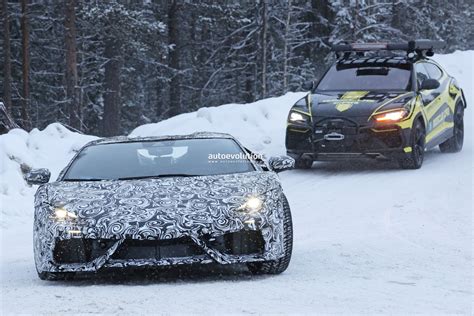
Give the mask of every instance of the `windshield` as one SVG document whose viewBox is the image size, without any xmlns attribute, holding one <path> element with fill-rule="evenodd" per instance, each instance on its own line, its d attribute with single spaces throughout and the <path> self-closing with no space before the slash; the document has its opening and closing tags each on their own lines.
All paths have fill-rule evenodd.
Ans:
<svg viewBox="0 0 474 316">
<path fill-rule="evenodd" d="M 341 91 L 364 90 L 409 90 L 411 73 L 408 67 L 406 69 L 390 67 L 364 67 L 338 68 L 337 66 L 333 66 L 320 81 L 316 90 L 334 90 Z"/>
<path fill-rule="evenodd" d="M 225 139 L 216 138 L 212 139 L 189 139 L 154 141 L 130 142 L 92 145 L 83 149 L 74 160 L 62 180 L 95 180 L 118 179 L 132 179 L 160 176 L 177 176 L 210 175 L 247 172 L 255 170 L 252 164 L 239 145 L 233 139 Z"/>
</svg>

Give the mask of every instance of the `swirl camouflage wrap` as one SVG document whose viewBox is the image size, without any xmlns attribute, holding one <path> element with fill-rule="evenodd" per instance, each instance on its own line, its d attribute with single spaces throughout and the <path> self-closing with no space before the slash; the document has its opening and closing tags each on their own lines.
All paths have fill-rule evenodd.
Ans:
<svg viewBox="0 0 474 316">
<path fill-rule="evenodd" d="M 268 162 L 269 166 L 274 170 L 278 170 L 281 171 L 286 170 L 293 169 L 295 165 L 295 161 L 292 157 L 284 156 L 277 156 L 273 157 L 270 157 L 269 161 Z"/>
<path fill-rule="evenodd" d="M 215 262 L 223 264 L 257 262 L 275 260 L 284 256 L 283 194 L 279 179 L 275 172 L 258 167 L 256 171 L 221 175 L 155 178 L 123 180 L 80 181 L 58 181 L 41 185 L 35 194 L 34 253 L 37 272 L 62 272 L 95 271 L 107 267 L 152 266 Z M 262 201 L 261 209 L 256 212 L 242 211 L 242 206 L 252 197 Z M 62 217 L 60 221 L 54 216 L 59 211 Z"/>
</svg>

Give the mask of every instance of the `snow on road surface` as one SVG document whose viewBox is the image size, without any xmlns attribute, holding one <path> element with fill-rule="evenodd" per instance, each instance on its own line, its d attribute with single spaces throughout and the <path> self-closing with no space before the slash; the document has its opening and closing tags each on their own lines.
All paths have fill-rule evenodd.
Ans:
<svg viewBox="0 0 474 316">
<path fill-rule="evenodd" d="M 282 173 L 281 178 L 293 212 L 295 239 L 293 256 L 289 269 L 280 276 L 252 276 L 243 268 L 231 269 L 214 266 L 165 270 L 155 276 L 137 274 L 58 282 L 41 281 L 36 276 L 32 252 L 33 188 L 27 187 L 21 177 L 20 164 L 51 168 L 54 178 L 79 146 L 95 137 L 71 133 L 56 123 L 41 131 L 35 130 L 29 133 L 17 130 L 0 137 L 0 227 L 1 231 L 0 286 L 0 312 L 6 313 L 273 313 L 414 314 L 472 314 L 473 292 L 473 205 L 472 201 L 473 149 L 473 69 L 474 51 L 437 56 L 438 60 L 458 79 L 468 98 L 468 108 L 465 115 L 466 137 L 463 152 L 455 154 L 442 154 L 437 149 L 427 152 L 425 162 L 421 170 L 399 170 L 395 164 L 370 162 L 356 163 L 315 163 L 311 170 L 295 170 Z M 269 154 L 284 153 L 284 126 L 289 107 L 304 94 L 293 93 L 277 98 L 272 98 L 245 105 L 232 104 L 181 115 L 159 123 L 142 126 L 132 132 L 133 136 L 187 133 L 202 130 L 230 132 L 251 148 Z"/>
</svg>

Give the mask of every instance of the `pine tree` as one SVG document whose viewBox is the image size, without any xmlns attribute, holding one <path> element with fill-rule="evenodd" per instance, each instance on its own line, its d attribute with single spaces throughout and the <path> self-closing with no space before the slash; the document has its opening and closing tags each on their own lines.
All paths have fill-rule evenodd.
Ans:
<svg viewBox="0 0 474 316">
<path fill-rule="evenodd" d="M 78 85 L 77 62 L 76 33 L 76 24 L 75 20 L 76 2 L 75 0 L 67 0 L 65 3 L 65 39 L 66 61 L 66 93 L 69 110 L 69 125 L 76 129 L 81 129 L 80 118 L 80 106 L 77 85 Z"/>
<path fill-rule="evenodd" d="M 3 98 L 5 106 L 5 112 L 9 114 L 11 113 L 12 104 L 11 97 L 11 82 L 12 78 L 11 71 L 11 58 L 10 35 L 10 19 L 7 0 L 3 0 L 2 3 L 3 32 L 4 30 L 3 38 L 4 44 L 3 49 L 4 53 L 3 86 Z"/>
<path fill-rule="evenodd" d="M 22 100 L 21 104 L 22 104 L 21 110 L 22 126 L 25 130 L 31 130 L 30 107 L 30 84 L 29 80 L 30 66 L 30 49 L 29 18 L 29 0 L 21 0 L 21 14 L 22 46 L 22 81 L 23 87 L 21 99 Z"/>
</svg>

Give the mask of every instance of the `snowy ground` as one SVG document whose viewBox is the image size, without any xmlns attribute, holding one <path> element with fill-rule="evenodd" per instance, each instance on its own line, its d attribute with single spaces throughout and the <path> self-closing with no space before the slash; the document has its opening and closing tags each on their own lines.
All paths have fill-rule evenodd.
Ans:
<svg viewBox="0 0 474 316">
<path fill-rule="evenodd" d="M 422 170 L 404 171 L 389 163 L 316 163 L 310 171 L 296 170 L 282 173 L 281 178 L 293 212 L 295 233 L 294 254 L 289 268 L 283 275 L 252 277 L 244 269 L 204 268 L 166 270 L 155 276 L 129 275 L 119 277 L 103 276 L 99 279 L 62 282 L 44 282 L 37 278 L 32 257 L 32 195 L 35 189 L 26 187 L 20 175 L 20 163 L 51 168 L 54 177 L 78 147 L 94 137 L 74 134 L 55 124 L 42 131 L 25 132 L 15 131 L 0 137 L 0 228 L 1 232 L 0 287 L 0 312 L 5 313 L 219 313 L 259 313 L 428 314 L 472 314 L 473 295 L 473 205 L 472 201 L 473 149 L 473 112 L 471 106 L 466 113 L 466 137 L 464 150 L 458 154 L 442 154 L 437 150 L 429 151 Z M 303 94 L 289 94 L 279 98 L 268 99 L 246 105 L 227 105 L 178 116 L 166 121 L 137 128 L 131 135 L 148 135 L 186 133 L 197 130 L 226 131 L 233 134 L 249 147 L 270 154 L 284 152 L 284 128 L 288 107 Z M 473 63 L 474 55 L 472 51 L 436 57 L 456 77 L 465 90 L 469 105 L 474 105 Z"/>
</svg>

